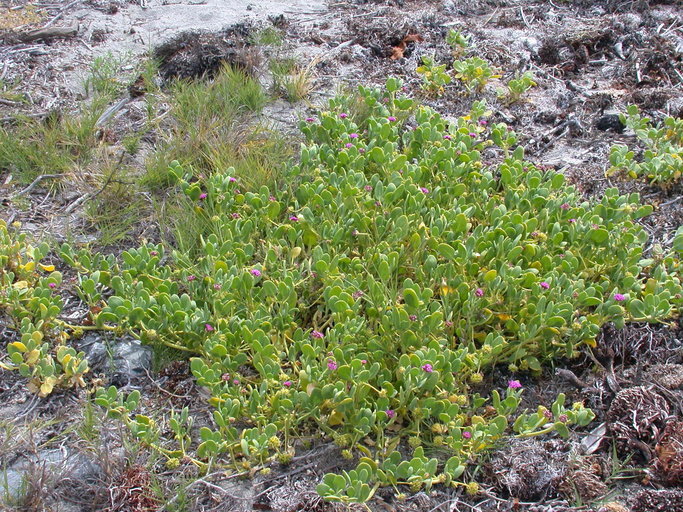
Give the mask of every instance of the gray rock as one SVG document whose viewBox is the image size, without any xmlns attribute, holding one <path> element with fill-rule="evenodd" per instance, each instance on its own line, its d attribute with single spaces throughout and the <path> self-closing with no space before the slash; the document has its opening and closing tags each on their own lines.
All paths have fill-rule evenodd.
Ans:
<svg viewBox="0 0 683 512">
<path fill-rule="evenodd" d="M 95 333 L 88 333 L 82 338 L 79 349 L 85 351 L 91 370 L 96 373 L 103 373 L 110 383 L 118 387 L 139 385 L 143 382 L 152 366 L 152 348 L 141 344 L 141 342 L 129 336 L 117 339 L 110 339 Z"/>
</svg>

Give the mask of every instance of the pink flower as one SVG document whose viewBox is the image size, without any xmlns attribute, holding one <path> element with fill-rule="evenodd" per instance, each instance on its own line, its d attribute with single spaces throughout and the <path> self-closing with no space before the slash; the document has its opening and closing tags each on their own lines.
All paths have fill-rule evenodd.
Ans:
<svg viewBox="0 0 683 512">
<path fill-rule="evenodd" d="M 211 332 L 214 331 L 214 327 L 210 324 L 206 323 L 208 324 L 205 324 L 205 329 L 207 332 Z"/>
<path fill-rule="evenodd" d="M 424 187 L 420 187 L 420 191 L 425 194 L 428 194 L 429 193 L 429 189 L 428 189 Z"/>
<path fill-rule="evenodd" d="M 386 119 L 391 122 L 395 122 L 396 121 L 396 117 L 392 116 L 390 116 Z"/>
<path fill-rule="evenodd" d="M 237 379 L 235 379 L 231 382 L 235 385 L 238 385 L 240 381 Z"/>
<path fill-rule="evenodd" d="M 366 363 L 367 365 L 367 360 L 363 359 L 362 361 L 361 359 L 361 364 L 365 365 Z"/>
<path fill-rule="evenodd" d="M 222 373 L 221 379 L 226 382 L 230 380 L 230 374 L 228 373 L 224 373 L 223 375 Z"/>
<path fill-rule="evenodd" d="M 469 135 L 471 137 L 477 137 L 477 134 L 473 132 L 470 132 Z"/>
<path fill-rule="evenodd" d="M 328 359 L 327 365 L 328 369 L 332 371 L 336 370 L 338 366 L 336 362 L 330 359 L 329 361 Z"/>
<path fill-rule="evenodd" d="M 413 322 L 417 321 L 418 318 L 417 315 L 416 315 L 412 314 L 414 315 L 409 315 L 409 316 L 410 321 L 414 321 Z"/>
<path fill-rule="evenodd" d="M 258 277 L 262 276 L 261 275 L 261 271 L 257 269 L 253 269 L 249 271 L 253 276 Z"/>
<path fill-rule="evenodd" d="M 346 148 L 350 148 L 354 146 L 353 145 L 352 143 L 346 143 L 345 146 Z"/>
<path fill-rule="evenodd" d="M 550 284 L 548 282 L 542 281 L 541 283 L 540 281 L 540 285 L 543 289 L 547 289 L 546 290 L 550 288 Z"/>
<path fill-rule="evenodd" d="M 421 367 L 423 371 L 424 371 L 427 373 L 432 373 L 433 371 L 433 367 L 430 363 L 426 363 Z"/>
<path fill-rule="evenodd" d="M 289 217 L 289 220 L 293 222 L 295 222 L 299 221 L 299 218 L 296 216 L 293 215 Z"/>
<path fill-rule="evenodd" d="M 207 193 L 202 193 L 199 195 L 199 199 L 205 199 L 207 197 Z"/>
<path fill-rule="evenodd" d="M 472 435 L 469 431 L 465 431 L 462 433 L 462 437 L 466 439 L 470 439 L 472 436 Z"/>
<path fill-rule="evenodd" d="M 315 121 L 315 119 L 311 117 L 307 117 L 309 118 L 306 118 L 306 122 L 307 122 L 311 123 Z"/>
<path fill-rule="evenodd" d="M 517 380 L 510 380 L 508 383 L 508 388 L 513 389 L 518 389 L 522 387 L 521 383 Z"/>
<path fill-rule="evenodd" d="M 292 386 L 292 382 L 288 380 L 284 382 L 283 381 L 283 386 L 287 387 L 288 388 Z"/>
<path fill-rule="evenodd" d="M 241 193 L 240 189 L 235 188 L 234 190 L 234 194 L 239 194 Z"/>
<path fill-rule="evenodd" d="M 484 295 L 484 290 L 481 288 L 477 288 L 475 291 L 475 295 L 478 297 L 483 297 Z"/>
<path fill-rule="evenodd" d="M 623 294 L 617 293 L 613 295 L 614 300 L 620 302 L 626 300 L 626 298 Z"/>
<path fill-rule="evenodd" d="M 229 182 L 235 182 L 238 180 L 234 177 L 229 177 Z"/>
<path fill-rule="evenodd" d="M 558 421 L 564 423 L 565 423 L 568 421 L 568 417 L 566 414 L 562 414 L 558 417 Z"/>
<path fill-rule="evenodd" d="M 374 188 L 370 185 L 366 185 L 364 188 L 366 191 L 371 192 L 373 189 Z"/>
<path fill-rule="evenodd" d="M 479 124 L 482 125 L 487 125 L 487 121 L 482 119 L 483 120 L 479 120 Z"/>
<path fill-rule="evenodd" d="M 220 290 L 222 286 L 220 285 L 222 284 L 216 283 L 213 285 L 213 289 L 216 290 Z"/>
<path fill-rule="evenodd" d="M 395 417 L 395 411 L 391 409 L 387 409 L 385 412 L 388 418 L 390 419 Z"/>
<path fill-rule="evenodd" d="M 567 221 L 570 223 L 575 223 L 576 221 L 576 219 L 574 218 L 570 219 Z"/>
<path fill-rule="evenodd" d="M 454 325 L 452 321 L 448 320 L 445 321 L 445 326 L 449 328 L 453 327 L 453 325 Z"/>
<path fill-rule="evenodd" d="M 231 214 L 232 218 L 236 219 L 240 218 L 240 214 L 238 213 L 233 213 Z"/>
<path fill-rule="evenodd" d="M 350 133 L 349 136 L 350 138 L 355 139 L 359 137 L 360 136 L 356 133 Z"/>
<path fill-rule="evenodd" d="M 341 119 L 344 119 L 348 117 L 348 114 L 344 113 L 339 114 L 339 116 Z"/>
<path fill-rule="evenodd" d="M 48 287 L 52 289 L 55 289 L 57 285 L 55 285 L 57 284 L 56 283 L 52 283 L 52 282 L 48 284 Z"/>
<path fill-rule="evenodd" d="M 444 135 L 443 139 L 444 138 L 446 140 L 450 140 L 453 138 L 449 135 Z"/>
<path fill-rule="evenodd" d="M 566 210 L 570 209 L 570 207 L 569 203 L 564 202 L 560 207 L 561 209 Z"/>
<path fill-rule="evenodd" d="M 158 254 L 158 252 L 156 251 L 150 251 L 150 255 L 153 256 L 157 256 Z"/>
<path fill-rule="evenodd" d="M 324 335 L 322 332 L 315 330 L 313 330 L 310 335 L 311 337 L 312 338 L 317 339 L 321 339 L 325 336 Z"/>
<path fill-rule="evenodd" d="M 187 281 L 191 282 L 197 279 L 195 275 L 190 275 L 187 277 Z"/>
<path fill-rule="evenodd" d="M 365 293 L 361 290 L 356 290 L 352 295 L 353 298 L 356 299 L 357 299 L 363 296 L 364 294 Z"/>
<path fill-rule="evenodd" d="M 362 148 L 358 148 L 359 153 L 365 153 L 366 150 L 365 149 L 361 147 Z"/>
<path fill-rule="evenodd" d="M 271 196 L 273 195 L 269 196 L 269 201 L 276 201 L 276 200 L 275 196 Z"/>
</svg>

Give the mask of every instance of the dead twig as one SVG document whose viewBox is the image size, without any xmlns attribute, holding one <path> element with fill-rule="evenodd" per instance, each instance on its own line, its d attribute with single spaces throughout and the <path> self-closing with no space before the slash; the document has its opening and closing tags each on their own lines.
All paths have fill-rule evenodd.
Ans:
<svg viewBox="0 0 683 512">
<path fill-rule="evenodd" d="M 64 38 L 72 37 L 76 35 L 78 31 L 78 22 L 65 27 L 51 27 L 39 29 L 19 35 L 20 39 L 26 42 L 33 41 L 41 39 L 45 40 L 59 37 Z"/>
<path fill-rule="evenodd" d="M 12 195 L 11 198 L 13 199 L 29 193 L 44 179 L 50 179 L 59 178 L 65 176 L 64 174 L 45 174 L 39 176 L 35 179 L 24 189 Z"/>
<path fill-rule="evenodd" d="M 62 17 L 69 8 L 76 4 L 82 0 L 74 0 L 62 8 L 61 8 L 57 15 L 56 15 L 39 30 L 45 30 L 51 26 Z"/>
</svg>

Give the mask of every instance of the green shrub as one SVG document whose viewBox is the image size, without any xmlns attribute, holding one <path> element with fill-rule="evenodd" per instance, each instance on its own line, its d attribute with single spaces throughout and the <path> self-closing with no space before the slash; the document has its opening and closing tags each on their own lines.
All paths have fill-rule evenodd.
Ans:
<svg viewBox="0 0 683 512">
<path fill-rule="evenodd" d="M 283 189 L 248 189 L 228 171 L 200 177 L 176 163 L 169 171 L 193 206 L 198 226 L 203 226 L 198 249 L 193 255 L 149 245 L 123 252 L 120 263 L 99 259 L 81 267 L 98 268 L 81 287 L 85 300 L 105 306 L 95 320 L 99 326 L 122 326 L 146 342 L 188 352 L 197 382 L 211 391 L 215 428 L 202 427 L 194 462 L 212 464 L 229 453 L 235 466 L 245 470 L 273 459 L 285 462 L 292 458 L 295 438 L 324 435 L 333 438 L 347 457 L 362 457 L 356 470 L 326 477 L 317 490 L 329 500 L 365 502 L 379 485 L 408 485 L 414 490 L 441 482 L 457 486 L 467 464 L 492 447 L 511 429 L 520 437 L 554 432 L 568 436 L 568 425 L 586 425 L 594 416 L 579 403 L 566 408 L 562 394 L 552 406 L 519 416 L 520 391 L 518 382 L 503 383 L 486 396 L 470 391 L 496 363 L 509 365 L 510 371 L 540 372 L 542 361 L 577 356 L 582 345 L 594 346 L 601 326 L 610 321 L 621 327 L 627 321 L 662 321 L 680 314 L 681 286 L 674 256 L 643 260 L 646 233 L 635 220 L 652 212 L 636 195 L 621 196 L 611 188 L 599 202 L 588 202 L 555 171 L 538 168 L 523 159 L 523 150 L 505 126 L 480 123 L 486 111 L 484 103 L 475 103 L 472 113 L 450 124 L 435 112 L 396 94 L 400 84 L 391 78 L 386 91 L 360 88 L 363 116 L 346 111 L 347 98 L 333 99 L 328 111 L 301 123 L 307 142 Z M 151 443 L 158 437 L 149 418 L 123 416 L 136 434 Z M 503 147 L 507 157 L 497 165 L 482 162 L 481 150 L 493 143 Z M 186 428 L 179 423 L 175 437 L 183 439 L 182 448 L 167 453 L 171 466 L 187 451 Z M 435 449 L 450 457 L 444 464 L 424 454 Z M 407 129 L 401 121 L 414 112 L 416 129 Z M 65 259 L 75 264 L 80 259 L 64 245 Z M 409 447 L 414 453 L 407 461 L 399 454 Z M 120 408 L 122 400 L 113 395 L 107 399 Z"/>
<path fill-rule="evenodd" d="M 627 113 L 621 115 L 621 121 L 629 128 L 634 130 L 640 143 L 644 145 L 645 149 L 641 157 L 636 157 L 636 153 L 625 145 L 616 145 L 611 148 L 610 159 L 611 168 L 607 173 L 625 172 L 632 178 L 645 177 L 652 184 L 656 184 L 666 188 L 680 182 L 683 171 L 683 120 L 667 116 L 659 126 L 653 126 L 649 118 L 641 116 L 636 105 L 632 105 L 627 108 Z"/>
</svg>

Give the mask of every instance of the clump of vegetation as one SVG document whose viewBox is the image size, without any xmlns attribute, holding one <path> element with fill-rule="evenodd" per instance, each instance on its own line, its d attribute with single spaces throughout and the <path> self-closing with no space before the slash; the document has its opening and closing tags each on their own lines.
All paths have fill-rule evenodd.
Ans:
<svg viewBox="0 0 683 512">
<path fill-rule="evenodd" d="M 286 57 L 284 58 L 274 58 L 269 63 L 269 67 L 273 77 L 273 88 L 275 93 L 290 102 L 295 103 L 307 98 L 311 93 L 313 85 L 313 69 L 315 61 L 306 66 L 301 66 L 294 57 Z"/>
<path fill-rule="evenodd" d="M 293 166 L 279 185 L 250 185 L 231 169 L 205 174 L 174 161 L 168 177 L 185 195 L 198 240 L 191 250 L 148 244 L 122 252 L 120 259 L 62 245 L 61 257 L 79 272 L 79 296 L 90 306 L 94 328 L 129 331 L 147 343 L 188 355 L 197 384 L 210 389 L 215 426 L 203 426 L 193 438 L 192 419 L 186 411 L 171 414 L 172 439 L 165 439 L 155 418 L 135 413 L 140 394 L 122 395 L 113 388 L 97 392 L 97 402 L 126 424 L 136 437 L 165 457 L 169 468 L 188 462 L 205 471 L 218 465 L 253 472 L 273 461 L 290 462 L 299 438 L 328 437 L 342 447 L 344 458 L 360 458 L 356 470 L 326 475 L 318 490 L 326 499 L 347 502 L 368 500 L 379 486 L 407 485 L 414 491 L 441 483 L 479 491 L 467 467 L 507 435 L 534 436 L 554 432 L 566 437 L 570 427 L 585 426 L 594 415 L 580 403 L 566 404 L 563 395 L 532 413 L 518 411 L 522 390 L 516 372 L 540 373 L 543 361 L 576 357 L 583 346 L 594 347 L 600 328 L 609 321 L 620 327 L 629 321 L 662 322 L 681 314 L 680 252 L 644 260 L 645 232 L 635 220 L 652 212 L 635 194 L 621 196 L 611 188 L 600 201 L 586 202 L 561 174 L 531 165 L 505 124 L 484 124 L 485 104 L 476 101 L 470 114 L 452 122 L 400 95 L 400 82 L 390 79 L 385 90 L 360 88 L 358 96 L 334 98 L 326 111 L 301 122 L 306 139 L 299 165 Z M 513 376 L 484 395 L 472 390 L 495 365 L 506 365 Z M 481 150 L 492 143 L 500 147 L 506 158 L 494 167 L 481 162 Z M 445 462 L 425 455 L 435 449 L 447 456 Z M 404 129 L 404 121 L 413 116 L 417 128 Z M 55 324 L 55 337 L 68 326 Z M 7 284 L 16 290 L 15 276 Z"/>
<path fill-rule="evenodd" d="M 537 85 L 534 79 L 533 73 L 530 72 L 526 72 L 520 75 L 518 73 L 517 76 L 509 81 L 506 88 L 498 88 L 498 96 L 502 102 L 508 105 L 518 102 L 521 98 L 528 90 Z"/>
<path fill-rule="evenodd" d="M 9 359 L 6 363 L 0 362 L 0 369 L 15 370 L 28 380 L 28 388 L 42 396 L 47 396 L 57 387 L 85 386 L 83 376 L 89 369 L 83 354 L 64 344 L 68 337 L 61 322 L 56 318 L 61 312 L 63 304 L 58 289 L 62 282 L 62 276 L 53 266 L 39 263 L 47 255 L 49 248 L 45 242 L 35 247 L 29 243 L 25 234 L 13 235 L 5 222 L 0 219 L 0 314 L 9 319 L 9 325 L 21 335 L 20 340 L 7 344 L 7 355 Z"/>
<path fill-rule="evenodd" d="M 446 42 L 451 48 L 453 55 L 456 59 L 461 57 L 470 45 L 470 37 L 463 34 L 461 32 L 454 29 L 450 29 L 446 37 Z"/>
<path fill-rule="evenodd" d="M 631 104 L 626 113 L 621 115 L 621 120 L 626 126 L 634 131 L 639 141 L 645 148 L 641 156 L 637 157 L 633 150 L 624 145 L 616 145 L 611 148 L 610 159 L 611 167 L 607 173 L 625 172 L 632 178 L 645 178 L 652 184 L 658 185 L 664 188 L 668 188 L 679 182 L 683 173 L 683 120 L 668 116 L 657 126 L 653 125 L 649 118 L 641 116 L 637 106 Z"/>
<path fill-rule="evenodd" d="M 451 83 L 452 78 L 445 68 L 448 67 L 444 64 L 438 65 L 432 56 L 422 56 L 422 65 L 417 68 L 416 72 L 423 77 L 422 89 L 429 97 L 437 97 L 443 94 L 446 86 Z"/>
<path fill-rule="evenodd" d="M 453 62 L 453 68 L 456 73 L 455 77 L 461 81 L 469 93 L 476 92 L 482 92 L 490 79 L 500 75 L 495 75 L 488 61 L 478 57 L 471 57 L 466 59 Z"/>
</svg>

